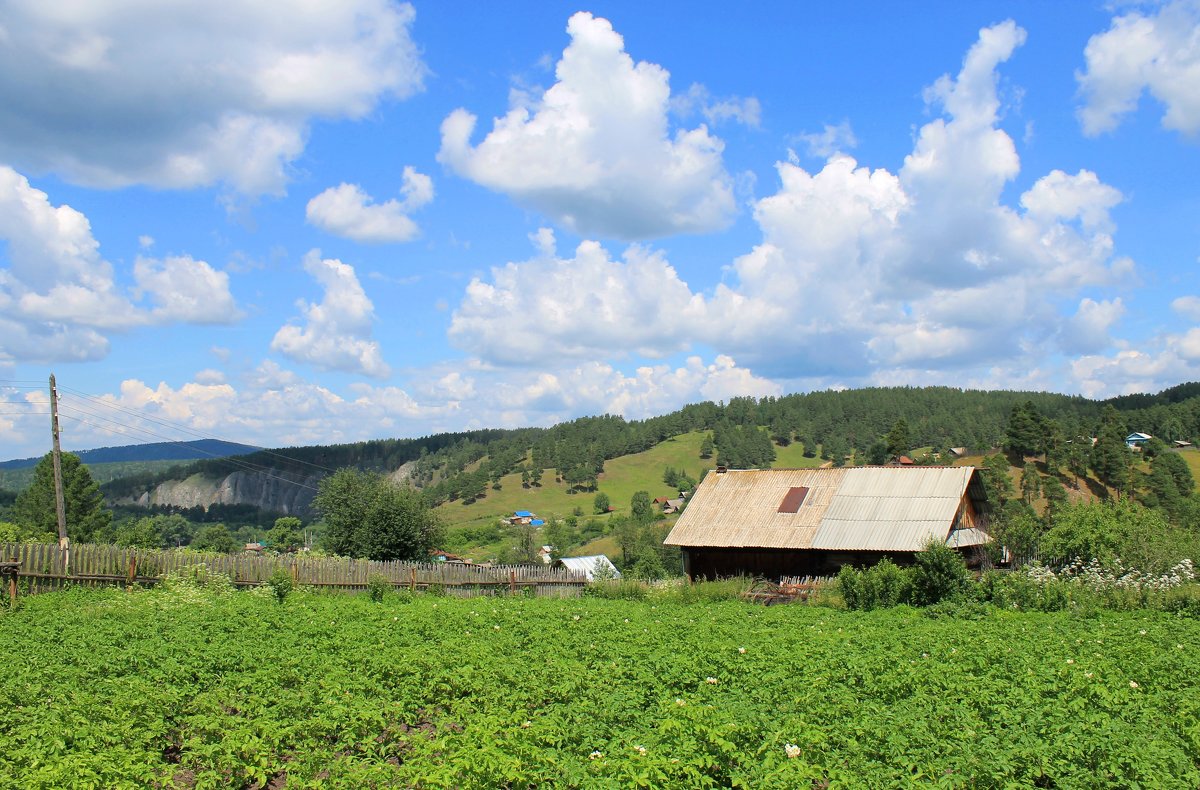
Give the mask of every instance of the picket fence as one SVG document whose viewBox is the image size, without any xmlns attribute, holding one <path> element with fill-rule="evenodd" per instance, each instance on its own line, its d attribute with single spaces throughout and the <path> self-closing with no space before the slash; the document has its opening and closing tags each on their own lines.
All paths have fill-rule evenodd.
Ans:
<svg viewBox="0 0 1200 790">
<path fill-rule="evenodd" d="M 395 587 L 417 591 L 435 589 L 446 594 L 465 597 L 500 592 L 527 591 L 541 597 L 573 597 L 580 594 L 587 582 L 584 574 L 543 566 L 481 566 L 439 562 L 422 563 L 360 560 L 332 557 L 309 557 L 302 554 L 277 555 L 213 554 L 174 550 L 154 550 L 90 544 L 71 545 L 69 574 L 63 553 L 56 544 L 0 543 L 0 561 L 19 562 L 17 578 L 28 595 L 51 591 L 68 586 L 149 585 L 158 583 L 164 574 L 203 564 L 209 572 L 228 575 L 238 587 L 262 585 L 277 568 L 285 568 L 297 585 L 346 591 L 363 591 L 372 576 L 382 575 Z"/>
</svg>

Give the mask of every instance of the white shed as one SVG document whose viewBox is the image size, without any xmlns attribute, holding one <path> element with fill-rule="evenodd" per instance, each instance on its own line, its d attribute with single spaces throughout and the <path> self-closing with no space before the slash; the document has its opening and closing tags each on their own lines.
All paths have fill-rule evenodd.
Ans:
<svg viewBox="0 0 1200 790">
<path fill-rule="evenodd" d="M 612 563 L 606 555 L 592 555 L 590 556 L 562 558 L 556 562 L 556 566 L 564 567 L 576 573 L 585 573 L 588 581 L 594 581 L 597 567 L 606 568 L 612 579 L 621 579 L 621 574 Z"/>
</svg>

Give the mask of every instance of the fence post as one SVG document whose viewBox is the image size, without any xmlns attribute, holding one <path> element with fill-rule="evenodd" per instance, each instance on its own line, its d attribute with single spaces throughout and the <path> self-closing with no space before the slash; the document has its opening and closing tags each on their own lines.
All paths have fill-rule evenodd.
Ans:
<svg viewBox="0 0 1200 790">
<path fill-rule="evenodd" d="M 136 579 L 137 561 L 135 552 L 131 551 L 128 565 L 127 584 L 131 588 Z"/>
<path fill-rule="evenodd" d="M 514 569 L 510 569 L 509 573 L 509 577 L 510 593 L 515 594 L 516 588 L 516 573 Z"/>
<path fill-rule="evenodd" d="M 416 586 L 416 570 L 415 566 L 410 567 L 410 591 L 415 592 Z"/>
<path fill-rule="evenodd" d="M 18 581 L 19 567 L 14 569 L 13 573 L 9 577 L 9 588 L 10 610 L 15 611 L 17 607 L 18 585 Z M 19 558 L 15 556 L 11 558 L 13 563 L 19 563 Z"/>
</svg>

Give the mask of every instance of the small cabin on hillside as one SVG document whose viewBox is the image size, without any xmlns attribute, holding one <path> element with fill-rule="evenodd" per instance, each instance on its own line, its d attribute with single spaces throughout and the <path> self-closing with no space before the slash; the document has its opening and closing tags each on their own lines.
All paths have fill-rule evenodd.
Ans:
<svg viewBox="0 0 1200 790">
<path fill-rule="evenodd" d="M 1148 434 L 1140 432 L 1133 432 L 1126 437 L 1126 446 L 1133 450 L 1139 450 L 1153 437 Z"/>
<path fill-rule="evenodd" d="M 982 512 L 986 497 L 980 474 L 974 467 L 894 466 L 777 470 L 733 470 L 707 473 L 664 543 L 681 547 L 685 573 L 694 579 L 747 575 L 775 579 L 785 576 L 833 575 L 845 564 L 870 565 L 887 556 L 899 564 L 909 564 L 930 538 L 966 552 L 990 542 Z"/>
</svg>

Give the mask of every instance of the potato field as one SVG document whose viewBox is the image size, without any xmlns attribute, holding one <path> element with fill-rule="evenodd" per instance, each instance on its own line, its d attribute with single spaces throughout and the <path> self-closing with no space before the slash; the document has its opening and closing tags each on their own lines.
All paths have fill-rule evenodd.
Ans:
<svg viewBox="0 0 1200 790">
<path fill-rule="evenodd" d="M 280 604 L 263 592 L 217 592 L 185 586 L 159 590 L 75 590 L 23 598 L 17 612 L 0 612 L 5 667 L 0 674 L 0 787 L 288 787 L 755 787 L 1198 787 L 1200 779 L 1200 621 L 1157 612 L 1027 613 L 972 610 L 976 619 L 930 615 L 907 607 L 864 613 L 801 605 L 763 607 L 736 601 L 697 603 L 643 600 L 405 597 L 391 593 L 379 604 L 366 597 L 295 592 Z"/>
</svg>

